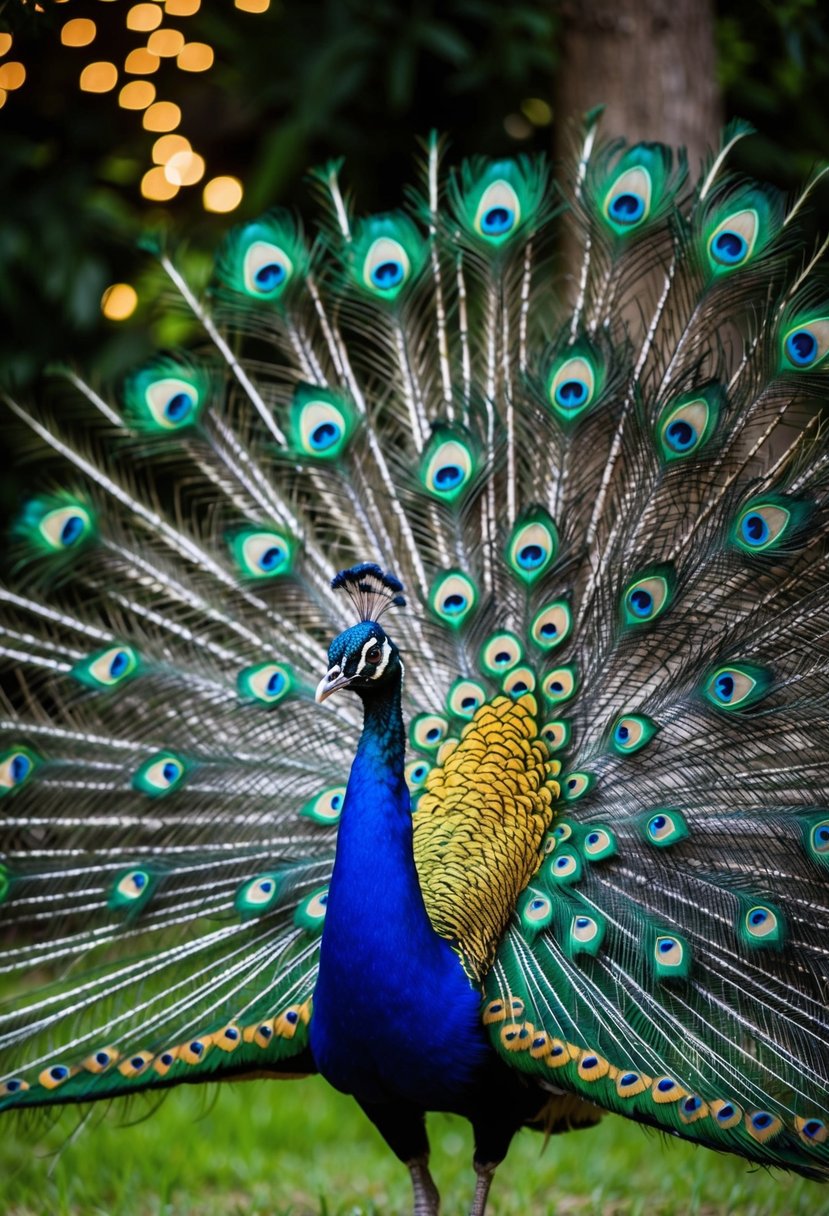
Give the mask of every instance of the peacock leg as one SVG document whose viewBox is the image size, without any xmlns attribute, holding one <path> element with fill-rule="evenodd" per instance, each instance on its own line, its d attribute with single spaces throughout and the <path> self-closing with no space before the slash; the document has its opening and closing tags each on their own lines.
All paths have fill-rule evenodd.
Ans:
<svg viewBox="0 0 829 1216">
<path fill-rule="evenodd" d="M 472 1206 L 470 1212 L 470 1216 L 484 1216 L 489 1192 L 496 1166 L 480 1164 L 476 1160 L 475 1164 L 476 1178 L 476 1187 Z"/>
<path fill-rule="evenodd" d="M 410 1173 L 414 1195 L 413 1216 L 438 1216 L 440 1200 L 438 1191 L 428 1168 L 428 1157 L 412 1160 L 407 1163 Z"/>
</svg>

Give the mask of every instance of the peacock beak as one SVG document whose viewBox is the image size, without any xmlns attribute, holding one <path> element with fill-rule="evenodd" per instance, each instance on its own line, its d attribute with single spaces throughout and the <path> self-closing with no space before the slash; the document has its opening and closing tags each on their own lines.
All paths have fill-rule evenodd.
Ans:
<svg viewBox="0 0 829 1216">
<path fill-rule="evenodd" d="M 348 686 L 352 681 L 352 677 L 342 674 L 341 670 L 339 666 L 334 666 L 325 675 L 317 687 L 315 695 L 315 699 L 317 703 L 321 703 L 334 692 L 339 689 Z"/>
</svg>

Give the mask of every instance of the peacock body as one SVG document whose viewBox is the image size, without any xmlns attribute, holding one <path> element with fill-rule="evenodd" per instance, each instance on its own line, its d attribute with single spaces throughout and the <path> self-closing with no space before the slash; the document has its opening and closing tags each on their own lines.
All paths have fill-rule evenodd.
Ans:
<svg viewBox="0 0 829 1216">
<path fill-rule="evenodd" d="M 162 250 L 161 264 L 205 333 L 202 345 L 154 357 L 110 397 L 71 370 L 37 407 L 7 400 L 39 469 L 11 536 L 2 603 L 3 714 L 0 765 L 0 916 L 5 1000 L 0 1009 L 0 1111 L 74 1104 L 188 1083 L 320 1073 L 359 1102 L 411 1172 L 418 1215 L 437 1212 L 423 1112 L 453 1110 L 473 1122 L 478 1179 L 473 1212 L 483 1213 L 492 1172 L 523 1124 L 554 1132 L 592 1125 L 608 1110 L 704 1145 L 823 1179 L 829 1170 L 827 1009 L 829 658 L 826 625 L 828 450 L 819 425 L 829 351 L 829 297 L 801 228 L 805 204 L 727 172 L 727 152 L 746 129 L 735 125 L 693 186 L 683 160 L 657 144 L 601 145 L 591 119 L 558 194 L 542 161 L 472 162 L 444 175 L 435 139 L 406 212 L 356 220 L 330 165 L 315 178 L 328 214 L 312 240 L 289 214 L 274 212 L 229 234 L 202 300 Z M 571 309 L 553 272 L 557 216 L 581 247 Z"/>
</svg>

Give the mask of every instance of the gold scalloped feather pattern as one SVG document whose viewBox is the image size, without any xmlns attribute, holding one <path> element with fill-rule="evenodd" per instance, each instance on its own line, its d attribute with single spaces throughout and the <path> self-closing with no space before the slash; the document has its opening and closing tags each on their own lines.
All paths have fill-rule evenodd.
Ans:
<svg viewBox="0 0 829 1216">
<path fill-rule="evenodd" d="M 517 699 L 501 696 L 480 707 L 457 741 L 447 741 L 439 755 L 439 765 L 430 772 L 413 818 L 415 861 L 428 915 L 437 933 L 456 944 L 469 976 L 480 980 L 492 963 L 498 943 L 520 894 L 540 864 L 542 842 L 553 815 L 553 806 L 560 793 L 558 783 L 550 778 L 560 770 L 538 733 L 536 699 L 529 693 Z"/>
</svg>

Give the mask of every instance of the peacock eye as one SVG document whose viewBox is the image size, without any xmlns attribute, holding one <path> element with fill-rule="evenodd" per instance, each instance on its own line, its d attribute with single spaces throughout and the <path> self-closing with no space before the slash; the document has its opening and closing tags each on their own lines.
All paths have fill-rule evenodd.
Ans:
<svg viewBox="0 0 829 1216">
<path fill-rule="evenodd" d="M 368 652 L 366 656 L 366 662 L 375 665 L 380 662 L 382 655 L 381 648 L 375 644 Z"/>
</svg>

